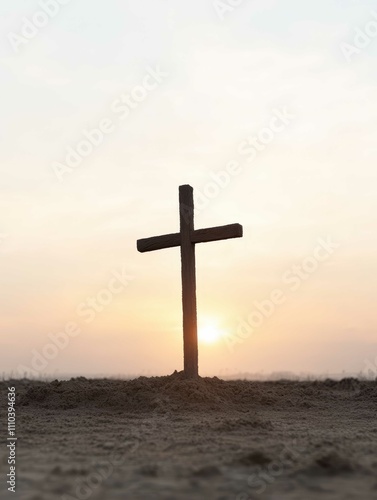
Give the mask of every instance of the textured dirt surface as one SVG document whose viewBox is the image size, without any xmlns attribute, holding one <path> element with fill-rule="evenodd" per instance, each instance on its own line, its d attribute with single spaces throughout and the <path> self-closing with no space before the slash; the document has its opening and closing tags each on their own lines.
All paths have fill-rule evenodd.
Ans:
<svg viewBox="0 0 377 500">
<path fill-rule="evenodd" d="M 86 499 L 100 500 L 131 499 L 224 499 L 244 500 L 253 499 L 289 500 L 334 499 L 377 499 L 377 383 L 347 379 L 337 382 L 330 380 L 318 382 L 271 382 L 225 381 L 215 378 L 205 378 L 194 381 L 185 380 L 179 372 L 171 376 L 130 380 L 91 380 L 80 377 L 69 381 L 40 382 L 24 380 L 0 382 L 1 421 L 6 422 L 7 386 L 15 386 L 17 393 L 17 494 L 7 492 L 5 474 L 8 470 L 5 438 L 0 449 L 1 478 L 0 498 L 15 498 L 23 500 Z"/>
</svg>

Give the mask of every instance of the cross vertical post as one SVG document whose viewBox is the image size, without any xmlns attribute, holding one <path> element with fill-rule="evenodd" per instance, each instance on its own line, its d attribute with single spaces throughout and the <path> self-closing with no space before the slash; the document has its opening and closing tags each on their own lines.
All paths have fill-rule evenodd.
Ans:
<svg viewBox="0 0 377 500">
<path fill-rule="evenodd" d="M 192 236 L 194 229 L 194 213 L 193 188 L 188 185 L 179 186 L 180 225 L 181 243 L 181 266 L 182 288 L 183 328 L 184 358 L 184 371 L 187 376 L 191 378 L 198 378 L 198 351 L 197 328 L 196 284 L 195 263 L 195 245 L 192 241 Z"/>
</svg>

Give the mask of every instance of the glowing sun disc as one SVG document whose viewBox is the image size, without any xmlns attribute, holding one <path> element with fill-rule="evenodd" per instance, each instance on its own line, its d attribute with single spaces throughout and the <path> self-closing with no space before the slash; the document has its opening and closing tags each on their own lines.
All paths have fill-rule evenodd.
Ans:
<svg viewBox="0 0 377 500">
<path fill-rule="evenodd" d="M 199 341 L 204 343 L 211 344 L 216 342 L 221 339 L 222 333 L 216 325 L 212 324 L 206 324 L 202 326 L 199 326 L 198 331 L 198 337 Z"/>
</svg>

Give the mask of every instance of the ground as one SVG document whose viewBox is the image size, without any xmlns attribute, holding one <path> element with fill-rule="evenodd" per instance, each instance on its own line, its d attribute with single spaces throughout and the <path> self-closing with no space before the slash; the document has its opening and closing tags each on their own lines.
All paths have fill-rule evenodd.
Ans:
<svg viewBox="0 0 377 500">
<path fill-rule="evenodd" d="M 1 382 L 1 421 L 6 422 L 6 403 L 8 385 L 16 387 L 17 441 L 16 455 L 17 475 L 16 495 L 8 491 L 4 471 L 9 473 L 8 453 L 4 439 L 0 452 L 1 473 L 0 498 L 16 498 L 21 500 L 90 499 L 94 500 L 137 499 L 263 500 L 377 499 L 377 382 L 346 379 L 341 381 L 273 382 L 226 381 L 215 378 L 185 380 L 178 372 L 171 376 L 130 380 L 89 380 L 81 377 L 65 381 L 41 382 L 24 380 Z"/>
</svg>

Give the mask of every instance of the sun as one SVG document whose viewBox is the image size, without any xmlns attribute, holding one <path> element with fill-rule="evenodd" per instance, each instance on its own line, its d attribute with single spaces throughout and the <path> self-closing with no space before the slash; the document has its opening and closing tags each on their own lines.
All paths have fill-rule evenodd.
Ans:
<svg viewBox="0 0 377 500">
<path fill-rule="evenodd" d="M 202 343 L 211 344 L 216 342 L 220 340 L 223 334 L 223 332 L 217 326 L 216 322 L 212 321 L 208 321 L 198 325 L 198 340 Z"/>
</svg>

